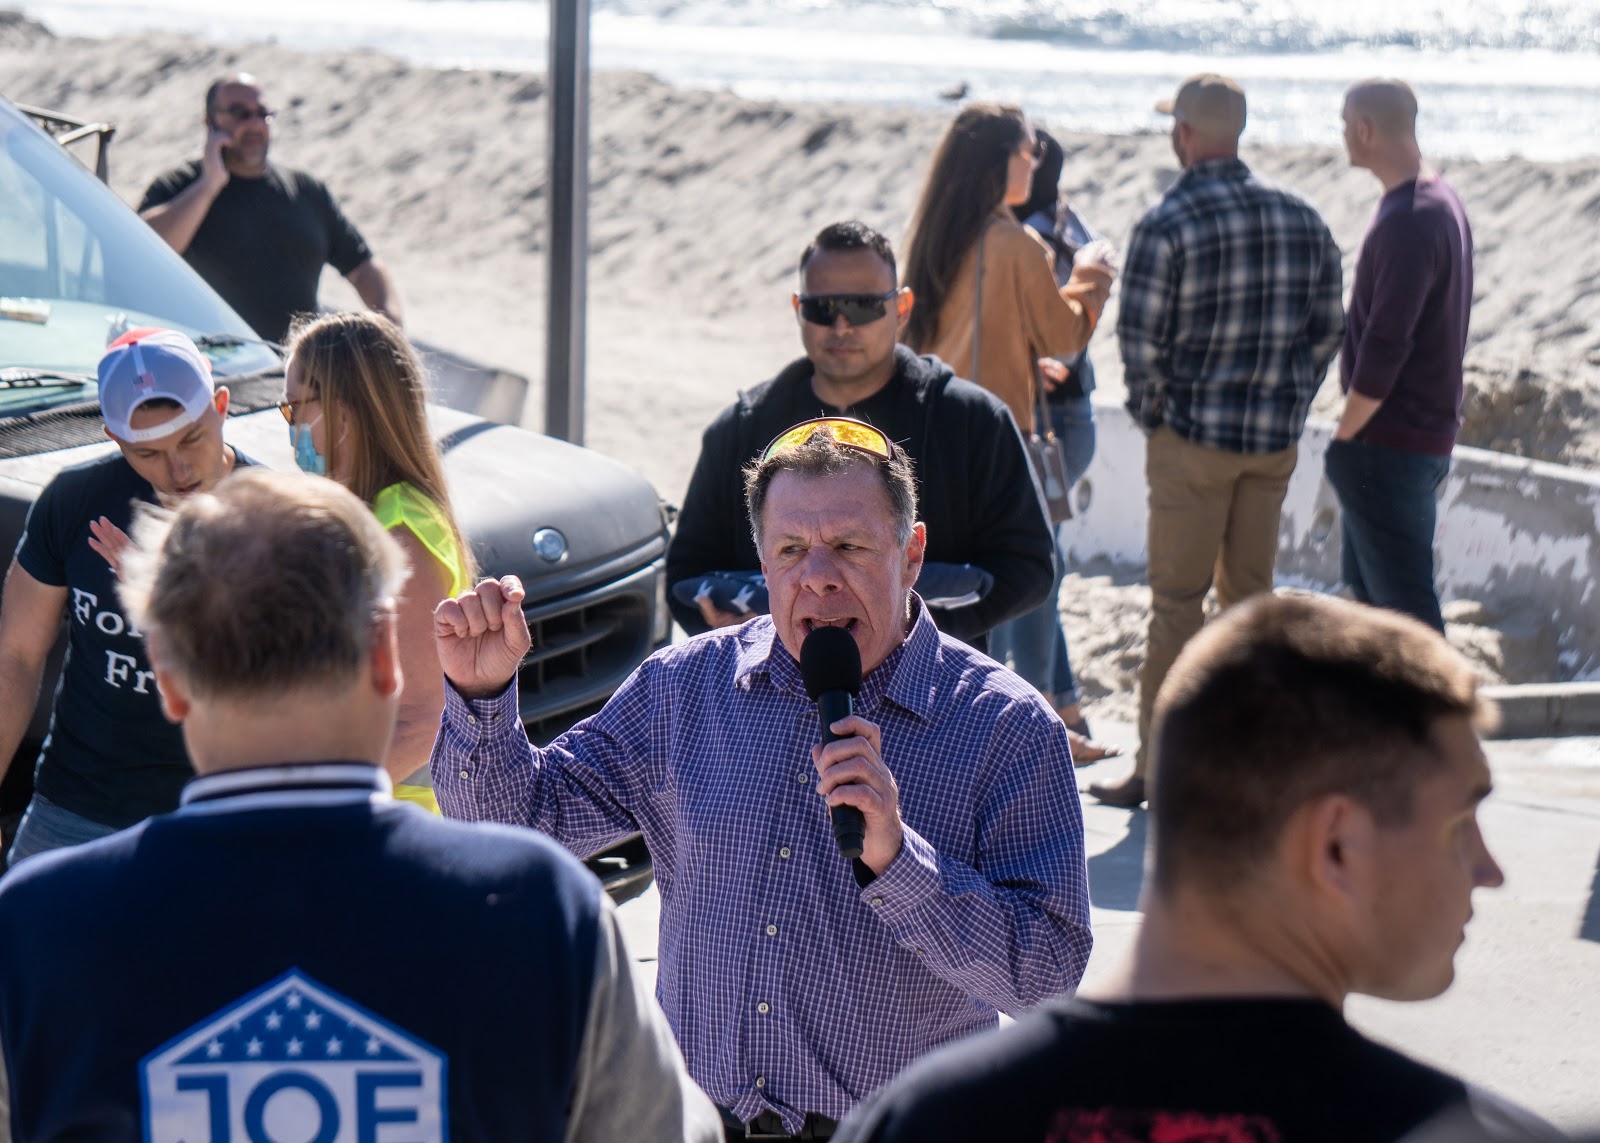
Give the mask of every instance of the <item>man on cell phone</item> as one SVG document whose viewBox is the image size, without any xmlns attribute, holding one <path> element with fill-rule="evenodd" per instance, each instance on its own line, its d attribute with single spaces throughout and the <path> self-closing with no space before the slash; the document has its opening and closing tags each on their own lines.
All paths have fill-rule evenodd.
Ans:
<svg viewBox="0 0 1600 1143">
<path fill-rule="evenodd" d="M 331 264 L 350 281 L 365 304 L 403 325 L 399 294 L 390 275 L 340 209 L 326 186 L 314 176 L 267 162 L 274 112 L 264 101 L 261 84 L 251 75 L 235 72 L 212 82 L 205 96 L 206 137 L 202 157 L 165 172 L 148 187 L 139 208 L 140 216 L 175 250 L 266 340 L 283 341 L 294 315 L 317 310 L 317 286 L 324 264 Z"/>
</svg>

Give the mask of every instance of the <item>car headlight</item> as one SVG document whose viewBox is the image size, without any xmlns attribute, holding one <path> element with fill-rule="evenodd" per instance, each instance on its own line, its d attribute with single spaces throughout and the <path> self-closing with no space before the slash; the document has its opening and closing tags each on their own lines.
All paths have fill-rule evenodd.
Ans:
<svg viewBox="0 0 1600 1143">
<path fill-rule="evenodd" d="M 663 645 L 669 639 L 671 631 L 671 614 L 668 604 L 668 588 L 665 564 L 663 560 L 655 565 L 655 608 L 651 636 L 651 646 Z"/>
</svg>

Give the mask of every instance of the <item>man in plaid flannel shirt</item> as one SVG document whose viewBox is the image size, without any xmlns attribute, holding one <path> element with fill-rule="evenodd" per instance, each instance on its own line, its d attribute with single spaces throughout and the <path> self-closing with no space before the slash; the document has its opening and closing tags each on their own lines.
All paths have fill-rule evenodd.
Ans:
<svg viewBox="0 0 1600 1143">
<path fill-rule="evenodd" d="M 1148 572 L 1152 596 L 1146 656 L 1140 680 L 1139 745 L 1133 775 L 1121 784 L 1089 787 L 1102 802 L 1131 807 L 1145 801 L 1149 730 L 1155 695 L 1180 649 L 1203 624 L 1203 600 L 1214 582 L 1222 608 L 1272 587 L 1281 506 L 1311 401 L 1340 345 L 1343 329 L 1341 254 L 1319 213 L 1297 196 L 1257 180 L 1237 154 L 1246 118 L 1245 93 L 1226 77 L 1203 73 L 1184 82 L 1175 98 L 1156 106 L 1173 117 L 1172 142 L 1184 173 L 1135 226 L 1127 248 L 1118 325 L 1130 414 L 1146 432 L 1149 499 Z"/>
</svg>

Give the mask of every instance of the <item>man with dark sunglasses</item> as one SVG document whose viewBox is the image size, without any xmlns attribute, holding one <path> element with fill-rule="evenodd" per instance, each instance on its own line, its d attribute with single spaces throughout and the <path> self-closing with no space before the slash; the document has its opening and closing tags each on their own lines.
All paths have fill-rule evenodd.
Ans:
<svg viewBox="0 0 1600 1143">
<path fill-rule="evenodd" d="M 263 100 L 261 84 L 247 73 L 232 73 L 212 82 L 205 96 L 206 140 L 202 158 L 164 172 L 146 190 L 138 212 L 265 340 L 282 342 L 295 315 L 317 311 L 317 285 L 324 265 L 329 263 L 350 281 L 365 304 L 402 324 L 400 297 L 391 276 L 340 209 L 325 184 L 307 173 L 274 165 L 267 160 L 275 112 Z"/>
<path fill-rule="evenodd" d="M 982 649 L 988 630 L 1042 602 L 1053 581 L 1051 536 L 1019 432 L 1004 404 L 933 357 L 920 357 L 897 342 L 915 301 L 909 289 L 897 288 L 895 257 L 887 238 L 859 222 L 841 222 L 823 229 L 800 257 L 800 291 L 792 297 L 805 355 L 768 381 L 742 394 L 709 425 L 667 557 L 674 617 L 690 634 L 742 622 L 766 609 L 757 551 L 743 512 L 741 467 L 783 428 L 817 416 L 848 416 L 871 423 L 906 450 L 920 475 L 919 496 L 928 537 L 927 562 L 916 587 L 939 628 Z"/>
</svg>

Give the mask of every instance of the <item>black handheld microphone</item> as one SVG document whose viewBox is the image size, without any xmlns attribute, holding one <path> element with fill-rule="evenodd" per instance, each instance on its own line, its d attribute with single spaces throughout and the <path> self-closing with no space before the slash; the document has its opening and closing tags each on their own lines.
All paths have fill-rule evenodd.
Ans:
<svg viewBox="0 0 1600 1143">
<path fill-rule="evenodd" d="M 862 678 L 859 647 L 848 631 L 841 627 L 821 626 L 813 629 L 805 638 L 801 646 L 800 671 L 808 694 L 818 705 L 822 745 L 826 745 L 839 737 L 830 730 L 832 723 L 849 716 L 853 709 L 852 696 L 859 692 Z M 863 849 L 865 822 L 860 810 L 852 806 L 837 806 L 830 809 L 831 825 L 841 856 L 848 859 L 860 858 Z"/>
</svg>

